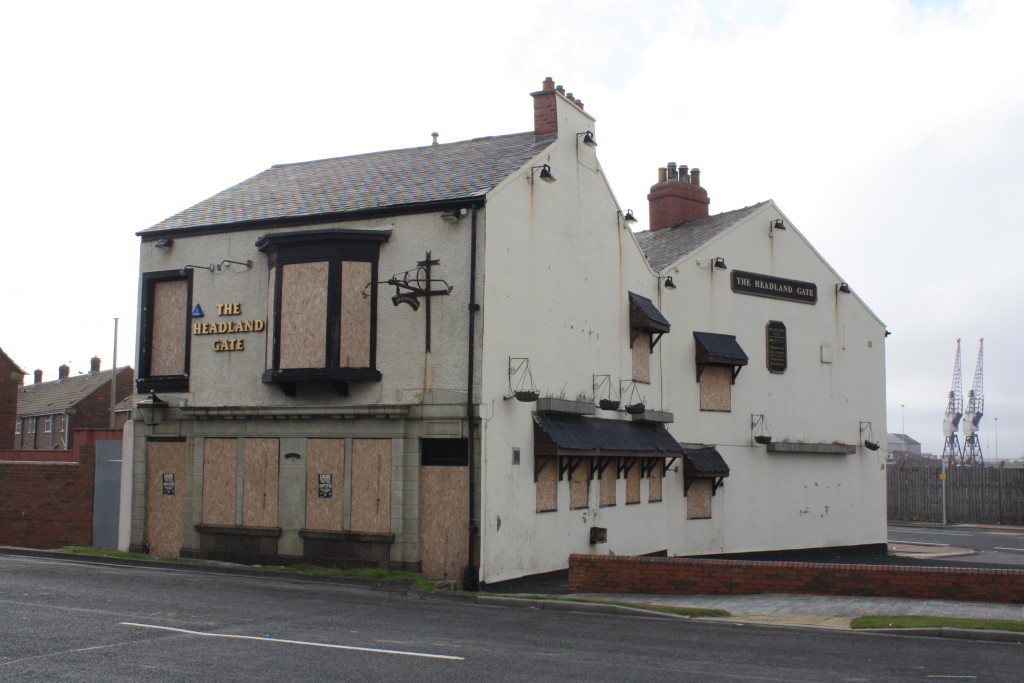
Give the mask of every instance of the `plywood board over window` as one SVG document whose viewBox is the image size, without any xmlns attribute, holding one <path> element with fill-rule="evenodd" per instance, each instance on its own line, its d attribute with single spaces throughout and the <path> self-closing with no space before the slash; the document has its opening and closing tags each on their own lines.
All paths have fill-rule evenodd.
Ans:
<svg viewBox="0 0 1024 683">
<path fill-rule="evenodd" d="M 341 282 L 341 314 L 339 367 L 363 368 L 371 366 L 370 350 L 371 344 L 371 298 L 362 296 L 365 285 L 372 281 L 372 263 L 364 261 L 343 261 L 342 265 Z"/>
<path fill-rule="evenodd" d="M 330 531 L 343 531 L 344 511 L 344 481 L 345 439 L 308 439 L 307 444 L 306 485 L 306 511 L 305 528 Z"/>
<path fill-rule="evenodd" d="M 188 282 L 184 278 L 154 282 L 153 296 L 152 331 L 149 338 L 150 348 L 149 375 L 154 376 L 175 376 L 185 374 L 185 352 L 188 317 Z"/>
<path fill-rule="evenodd" d="M 654 465 L 649 475 L 649 491 L 648 502 L 658 502 L 662 500 L 663 490 L 664 462 L 662 459 Z"/>
<path fill-rule="evenodd" d="M 326 363 L 326 335 L 328 262 L 321 262 L 285 264 L 282 268 L 280 319 L 280 368 L 323 368 Z"/>
<path fill-rule="evenodd" d="M 558 466 L 557 458 L 543 458 L 539 465 L 542 469 L 537 473 L 536 490 L 536 510 L 540 512 L 557 510 Z"/>
<path fill-rule="evenodd" d="M 352 439 L 352 482 L 351 531 L 375 533 L 391 533 L 391 461 L 392 445 L 390 439 Z"/>
<path fill-rule="evenodd" d="M 278 527 L 279 475 L 279 439 L 261 438 L 247 438 L 244 443 L 243 496 L 243 525 L 257 527 Z"/>
<path fill-rule="evenodd" d="M 236 525 L 237 489 L 237 462 L 238 440 L 233 438 L 205 438 L 203 453 L 202 523 L 214 525 Z"/>
<path fill-rule="evenodd" d="M 651 335 L 644 332 L 638 333 L 632 344 L 632 379 L 643 382 L 650 382 Z"/>
<path fill-rule="evenodd" d="M 614 506 L 616 503 L 616 491 L 617 475 L 614 462 L 610 462 L 603 470 L 600 477 L 600 506 Z"/>
<path fill-rule="evenodd" d="M 570 509 L 579 509 L 589 507 L 590 478 L 589 474 L 589 464 L 581 461 L 572 473 L 570 481 Z"/>
<path fill-rule="evenodd" d="M 706 519 L 711 518 L 712 504 L 713 480 L 709 478 L 702 478 L 693 480 L 687 492 L 687 519 Z"/>
<path fill-rule="evenodd" d="M 641 463 L 637 461 L 633 461 L 626 478 L 626 504 L 635 504 L 640 502 L 641 476 Z"/>
<path fill-rule="evenodd" d="M 733 368 L 725 366 L 710 366 L 705 368 L 700 378 L 700 410 L 707 411 L 722 411 L 727 412 L 731 411 L 731 394 L 733 379 Z"/>
</svg>

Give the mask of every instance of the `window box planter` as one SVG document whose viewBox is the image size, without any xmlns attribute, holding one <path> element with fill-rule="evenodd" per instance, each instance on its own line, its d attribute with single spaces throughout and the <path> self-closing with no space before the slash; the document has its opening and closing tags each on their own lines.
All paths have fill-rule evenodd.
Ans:
<svg viewBox="0 0 1024 683">
<path fill-rule="evenodd" d="M 537 399 L 537 410 L 541 412 L 550 412 L 583 415 L 593 415 L 597 412 L 594 404 L 588 401 L 579 401 L 548 397 Z"/>
<path fill-rule="evenodd" d="M 767 444 L 767 448 L 768 452 L 815 454 L 844 455 L 856 453 L 856 446 L 844 444 L 824 443 L 808 443 L 780 441 Z"/>
</svg>

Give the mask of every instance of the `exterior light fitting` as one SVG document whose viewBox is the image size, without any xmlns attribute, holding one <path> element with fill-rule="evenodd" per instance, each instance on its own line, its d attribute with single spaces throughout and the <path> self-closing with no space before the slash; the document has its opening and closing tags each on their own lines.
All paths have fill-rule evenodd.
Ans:
<svg viewBox="0 0 1024 683">
<path fill-rule="evenodd" d="M 158 240 L 157 240 L 154 246 L 157 248 L 165 248 L 169 249 L 172 247 L 174 240 L 171 238 L 163 238 Z"/>
<path fill-rule="evenodd" d="M 598 144 L 592 132 L 588 130 L 582 133 L 577 133 L 577 138 L 582 137 L 582 143 L 589 147 L 596 147 Z"/>
<path fill-rule="evenodd" d="M 625 212 L 619 211 L 618 213 L 622 218 L 623 222 L 628 225 L 632 225 L 637 223 L 638 221 L 635 217 L 631 209 L 627 209 Z"/>
<path fill-rule="evenodd" d="M 668 276 L 658 279 L 664 279 L 664 285 L 665 289 L 672 290 L 678 289 L 673 280 L 672 276 Z"/>
<path fill-rule="evenodd" d="M 726 270 L 727 266 L 724 260 L 724 258 L 720 257 L 715 257 L 712 262 L 712 267 L 715 269 Z"/>
<path fill-rule="evenodd" d="M 548 183 L 553 183 L 557 179 L 552 175 L 549 164 L 545 164 L 531 167 L 531 171 L 529 180 L 532 185 L 534 176 L 538 175 L 541 180 Z M 537 175 L 538 168 L 540 172 Z"/>
<path fill-rule="evenodd" d="M 163 420 L 167 412 L 169 405 L 166 401 L 161 400 L 154 391 L 150 391 L 150 395 L 137 403 L 137 410 L 145 425 L 152 427 L 158 426 Z"/>
<path fill-rule="evenodd" d="M 770 230 L 787 230 L 787 227 L 783 219 L 776 219 L 770 222 Z"/>
<path fill-rule="evenodd" d="M 463 214 L 463 209 L 453 209 L 452 210 L 446 211 L 441 214 L 441 218 L 446 221 L 451 222 L 458 222 L 462 218 Z"/>
<path fill-rule="evenodd" d="M 836 290 L 837 294 L 840 292 L 847 293 L 851 293 L 851 288 L 847 283 L 843 282 L 836 285 Z"/>
</svg>

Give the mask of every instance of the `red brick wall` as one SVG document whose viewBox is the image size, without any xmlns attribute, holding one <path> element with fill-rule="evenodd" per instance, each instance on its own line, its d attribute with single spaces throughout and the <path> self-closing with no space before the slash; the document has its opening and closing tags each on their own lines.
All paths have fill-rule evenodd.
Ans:
<svg viewBox="0 0 1024 683">
<path fill-rule="evenodd" d="M 9 449 L 14 447 L 16 418 L 17 414 L 18 389 L 21 385 L 22 377 L 19 371 L 8 363 L 5 358 L 0 357 L 0 449 Z"/>
<path fill-rule="evenodd" d="M 754 561 L 583 555 L 571 555 L 569 562 L 569 592 L 693 594 L 762 594 L 785 593 L 878 596 L 1018 603 L 1024 602 L 1024 570 L 973 569 Z"/>
<path fill-rule="evenodd" d="M 71 545 L 91 545 L 95 465 L 95 445 L 87 444 L 80 447 L 77 454 L 66 451 L 0 451 L 0 545 L 48 549 Z M 59 458 L 66 462 L 53 462 Z"/>
</svg>

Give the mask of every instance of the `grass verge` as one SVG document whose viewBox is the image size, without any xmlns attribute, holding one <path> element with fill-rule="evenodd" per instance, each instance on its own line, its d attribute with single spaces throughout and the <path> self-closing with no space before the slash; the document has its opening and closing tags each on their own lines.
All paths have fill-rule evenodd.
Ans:
<svg viewBox="0 0 1024 683">
<path fill-rule="evenodd" d="M 534 600 L 556 600 L 569 602 L 592 603 L 622 606 L 693 617 L 727 617 L 732 616 L 730 612 L 720 609 L 696 608 L 635 602 L 587 599 L 548 595 L 528 595 L 514 594 L 482 593 L 482 595 L 489 595 L 499 597 L 516 598 Z"/>
<path fill-rule="evenodd" d="M 916 615 L 868 615 L 855 618 L 851 622 L 851 628 L 857 629 L 872 628 L 954 628 L 996 630 L 1024 632 L 1024 622 L 991 619 L 961 618 Z"/>
</svg>

